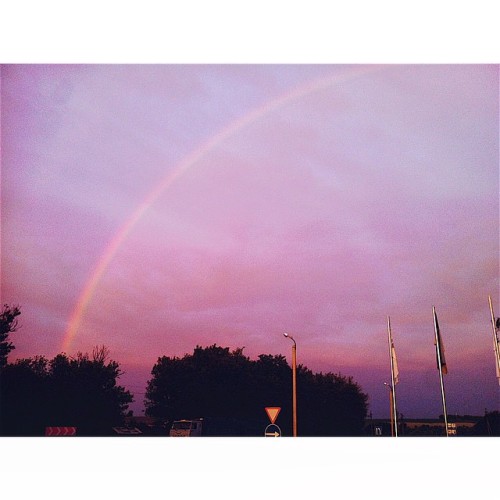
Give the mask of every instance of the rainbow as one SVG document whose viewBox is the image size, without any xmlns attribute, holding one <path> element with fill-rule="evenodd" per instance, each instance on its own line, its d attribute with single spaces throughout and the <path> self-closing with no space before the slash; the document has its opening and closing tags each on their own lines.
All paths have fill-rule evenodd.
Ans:
<svg viewBox="0 0 500 500">
<path fill-rule="evenodd" d="M 161 195 L 166 190 L 190 168 L 196 164 L 201 158 L 224 141 L 245 127 L 287 104 L 310 94 L 379 69 L 377 65 L 350 67 L 342 73 L 313 80 L 254 109 L 229 124 L 190 153 L 167 175 L 154 187 L 112 238 L 105 248 L 83 289 L 71 314 L 66 331 L 63 338 L 62 351 L 67 352 L 76 336 L 86 310 L 108 266 L 134 227 L 148 209 Z"/>
</svg>

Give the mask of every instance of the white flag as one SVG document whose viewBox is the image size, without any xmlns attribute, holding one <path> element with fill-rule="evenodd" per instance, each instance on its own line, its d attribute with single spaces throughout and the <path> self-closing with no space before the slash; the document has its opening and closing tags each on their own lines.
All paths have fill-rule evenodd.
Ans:
<svg viewBox="0 0 500 500">
<path fill-rule="evenodd" d="M 396 385 L 399 381 L 399 373 L 396 356 L 396 353 L 392 339 L 391 340 L 391 354 L 393 362 L 394 383 Z"/>
<path fill-rule="evenodd" d="M 391 365 L 393 381 L 394 385 L 399 382 L 399 372 L 397 362 L 395 349 L 394 344 L 392 337 L 391 327 L 390 322 L 390 317 L 387 318 L 388 338 L 389 338 L 390 354 Z"/>
</svg>

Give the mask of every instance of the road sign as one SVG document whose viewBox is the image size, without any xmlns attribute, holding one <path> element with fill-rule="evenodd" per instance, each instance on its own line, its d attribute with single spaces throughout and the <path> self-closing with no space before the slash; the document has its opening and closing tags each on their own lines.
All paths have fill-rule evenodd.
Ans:
<svg viewBox="0 0 500 500">
<path fill-rule="evenodd" d="M 265 410 L 271 422 L 273 425 L 281 409 L 281 407 L 265 407 Z"/>
<path fill-rule="evenodd" d="M 72 436 L 76 435 L 76 427 L 46 427 L 45 430 L 45 436 Z"/>
<path fill-rule="evenodd" d="M 281 435 L 281 430 L 278 425 L 273 424 L 269 424 L 266 428 L 264 434 L 265 437 L 280 437 Z"/>
</svg>

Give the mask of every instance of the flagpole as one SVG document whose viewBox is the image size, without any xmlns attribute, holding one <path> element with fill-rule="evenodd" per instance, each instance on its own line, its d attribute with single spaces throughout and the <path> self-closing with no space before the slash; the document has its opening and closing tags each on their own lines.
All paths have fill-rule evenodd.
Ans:
<svg viewBox="0 0 500 500">
<path fill-rule="evenodd" d="M 497 335 L 496 321 L 493 309 L 492 302 L 490 294 L 488 297 L 491 316 L 492 327 L 493 331 L 493 336 L 495 355 L 496 372 L 500 385 L 500 350 L 499 341 Z"/>
<path fill-rule="evenodd" d="M 388 330 L 389 352 L 390 356 L 391 378 L 391 385 L 389 388 L 391 392 L 391 410 L 393 414 L 394 424 L 394 436 L 397 437 L 398 435 L 398 429 L 397 418 L 396 405 L 395 382 L 394 368 L 393 351 L 393 344 L 391 330 L 390 322 L 390 318 L 388 315 L 387 320 Z"/>
<path fill-rule="evenodd" d="M 443 378 L 441 356 L 441 351 L 439 343 L 438 330 L 437 318 L 435 308 L 433 305 L 434 328 L 435 332 L 436 350 L 437 354 L 438 364 L 438 369 L 440 377 L 440 381 L 442 401 L 443 407 L 444 417 L 446 436 L 449 437 L 448 430 L 447 414 L 446 405 L 445 394 Z"/>
<path fill-rule="evenodd" d="M 393 395 L 392 386 L 386 382 L 384 382 L 384 385 L 388 388 L 389 392 L 390 412 L 390 419 L 391 437 L 395 437 L 394 430 L 394 419 L 393 414 L 394 416 L 393 401 Z"/>
</svg>

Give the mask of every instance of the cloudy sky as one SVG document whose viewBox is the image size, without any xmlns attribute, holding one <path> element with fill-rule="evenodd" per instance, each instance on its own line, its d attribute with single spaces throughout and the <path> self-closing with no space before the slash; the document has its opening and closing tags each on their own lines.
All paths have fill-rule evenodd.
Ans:
<svg viewBox="0 0 500 500">
<path fill-rule="evenodd" d="M 1 68 L 1 130 L 2 302 L 22 306 L 21 329 L 11 337 L 17 347 L 10 358 L 92 351 L 93 346 L 105 344 L 125 372 L 120 381 L 136 395 L 135 411 L 139 414 L 149 372 L 159 355 L 181 356 L 200 346 L 244 347 L 245 355 L 284 354 L 290 362 L 291 344 L 281 333 L 288 332 L 296 338 L 298 362 L 314 370 L 351 375 L 368 395 L 373 417 L 389 416 L 389 397 L 383 383 L 390 380 L 386 321 L 390 315 L 400 374 L 397 390 L 398 410 L 408 417 L 437 417 L 442 411 L 438 372 L 436 368 L 432 306 L 437 310 L 449 372 L 445 379 L 448 413 L 475 414 L 499 408 L 499 386 L 495 374 L 488 294 L 500 316 L 498 284 L 499 268 L 499 68 L 492 65 L 189 65 L 6 65 Z"/>
</svg>

